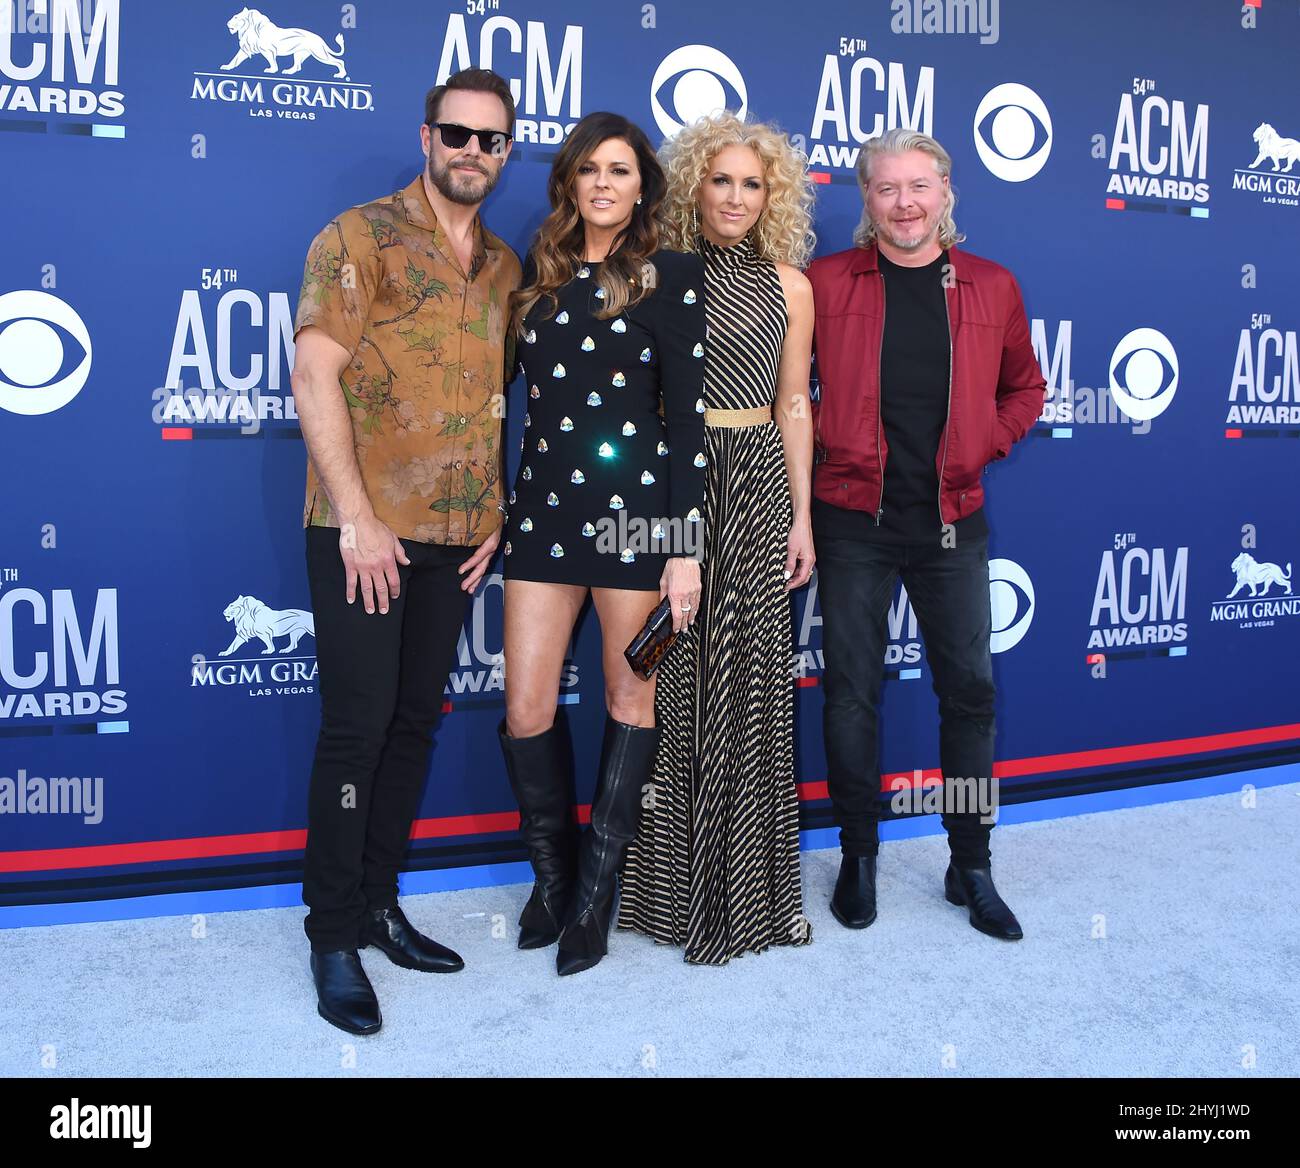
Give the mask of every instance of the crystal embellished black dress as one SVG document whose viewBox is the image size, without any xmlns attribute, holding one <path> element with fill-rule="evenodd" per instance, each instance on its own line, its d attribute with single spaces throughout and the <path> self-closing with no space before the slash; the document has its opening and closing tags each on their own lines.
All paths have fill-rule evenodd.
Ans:
<svg viewBox="0 0 1300 1168">
<path fill-rule="evenodd" d="M 504 548 L 505 578 L 657 591 L 668 553 L 682 554 L 688 530 L 699 531 L 704 506 L 705 452 L 704 430 L 705 304 L 704 267 L 698 255 L 661 251 L 652 255 L 657 285 L 649 295 L 612 319 L 597 319 L 606 290 L 601 287 L 602 264 L 581 264 L 570 282 L 558 290 L 556 311 L 548 316 L 542 301 L 530 308 L 517 349 L 527 392 L 520 465 L 509 501 Z M 525 284 L 533 279 L 531 259 L 524 272 Z"/>
</svg>

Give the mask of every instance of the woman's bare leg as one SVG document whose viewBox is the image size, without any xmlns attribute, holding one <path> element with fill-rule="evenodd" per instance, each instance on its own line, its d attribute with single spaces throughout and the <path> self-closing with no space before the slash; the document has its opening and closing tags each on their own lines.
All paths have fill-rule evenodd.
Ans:
<svg viewBox="0 0 1300 1168">
<path fill-rule="evenodd" d="M 654 726 L 654 678 L 644 681 L 632 671 L 623 651 L 641 629 L 648 615 L 660 601 L 658 591 L 599 588 L 592 588 L 592 597 L 600 620 L 602 633 L 602 659 L 605 682 L 606 708 L 611 718 L 629 725 L 648 728 Z"/>
<path fill-rule="evenodd" d="M 574 625 L 588 591 L 586 586 L 506 579 L 504 595 L 504 644 L 507 735 L 520 738 L 543 734 L 554 722 L 564 661 Z"/>
</svg>

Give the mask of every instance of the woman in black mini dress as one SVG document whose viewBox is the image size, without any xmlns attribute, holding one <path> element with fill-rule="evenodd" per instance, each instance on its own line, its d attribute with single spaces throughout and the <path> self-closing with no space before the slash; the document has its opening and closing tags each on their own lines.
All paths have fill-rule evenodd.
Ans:
<svg viewBox="0 0 1300 1168">
<path fill-rule="evenodd" d="M 705 479 L 704 392 L 704 270 L 699 256 L 659 250 L 656 215 L 667 184 L 644 132 L 618 115 L 597 112 L 579 122 L 554 161 L 548 190 L 553 211 L 539 230 L 511 307 L 527 397 L 519 470 L 511 497 L 504 544 L 506 717 L 498 731 L 537 882 L 520 918 L 520 948 L 537 948 L 558 941 L 557 970 L 564 975 L 594 966 L 605 953 L 618 869 L 635 834 L 643 787 L 649 780 L 659 734 L 654 722 L 654 685 L 633 675 L 622 653 L 662 596 L 670 597 L 674 628 L 689 626 L 699 608 Z M 572 820 L 574 756 L 556 706 L 566 649 L 589 591 L 600 619 L 607 714 L 589 829 L 580 838 Z"/>
</svg>

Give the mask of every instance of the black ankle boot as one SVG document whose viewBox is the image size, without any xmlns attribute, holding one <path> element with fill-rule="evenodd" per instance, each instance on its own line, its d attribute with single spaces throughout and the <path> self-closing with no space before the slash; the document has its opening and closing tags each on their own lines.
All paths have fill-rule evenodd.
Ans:
<svg viewBox="0 0 1300 1168">
<path fill-rule="evenodd" d="M 569 920 L 559 940 L 557 971 L 561 976 L 576 973 L 594 966 L 604 956 L 618 872 L 635 837 L 641 806 L 642 788 L 650 779 L 659 738 L 659 728 L 643 728 L 621 723 L 607 716 L 589 830 L 583 835 L 579 847 L 578 886 L 572 902 Z"/>
<path fill-rule="evenodd" d="M 877 917 L 876 900 L 876 855 L 857 857 L 845 855 L 842 859 L 840 870 L 830 905 L 833 914 L 844 927 L 858 929 L 867 928 Z"/>
<path fill-rule="evenodd" d="M 399 907 L 369 910 L 362 921 L 359 948 L 374 945 L 398 966 L 423 972 L 456 972 L 464 968 L 464 961 L 458 954 L 417 931 L 409 922 Z"/>
<path fill-rule="evenodd" d="M 959 868 L 951 862 L 945 875 L 945 897 L 951 904 L 969 907 L 969 920 L 972 927 L 988 935 L 1004 940 L 1020 940 L 1023 936 L 1021 926 L 1012 912 L 997 892 L 991 877 L 991 867 Z"/>
<path fill-rule="evenodd" d="M 578 830 L 573 818 L 573 755 L 566 724 L 558 714 L 555 723 L 540 735 L 518 738 L 508 736 L 504 720 L 497 729 L 511 787 L 520 808 L 520 834 L 528 850 L 535 874 L 535 885 L 519 919 L 520 929 L 518 947 L 525 950 L 553 945 L 562 932 L 577 875 Z"/>
<path fill-rule="evenodd" d="M 354 1034 L 370 1034 L 379 1030 L 382 1022 L 378 1001 L 355 949 L 311 953 L 310 965 L 318 996 L 318 1012 L 322 1018 L 339 1028 Z"/>
</svg>

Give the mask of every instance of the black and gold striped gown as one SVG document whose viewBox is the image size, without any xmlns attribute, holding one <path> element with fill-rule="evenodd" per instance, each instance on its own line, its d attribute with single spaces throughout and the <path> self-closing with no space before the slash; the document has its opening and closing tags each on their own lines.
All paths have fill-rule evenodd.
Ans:
<svg viewBox="0 0 1300 1168">
<path fill-rule="evenodd" d="M 725 412 L 771 410 L 788 315 L 776 265 L 759 257 L 749 240 L 724 248 L 702 239 L 696 245 L 705 258 L 707 333 L 705 383 L 707 472 L 702 610 L 657 669 L 656 720 L 661 736 L 653 779 L 644 797 L 640 826 L 623 871 L 618 925 L 684 948 L 687 962 L 714 964 L 776 944 L 805 944 L 812 934 L 802 909 L 793 732 L 792 613 L 784 572 L 792 513 L 780 431 L 775 422 Z"/>
</svg>

